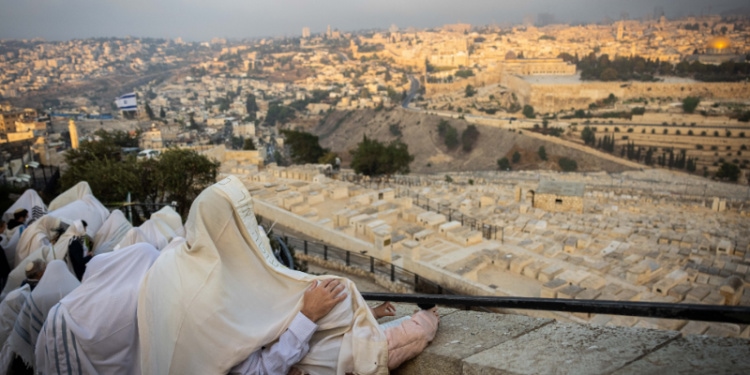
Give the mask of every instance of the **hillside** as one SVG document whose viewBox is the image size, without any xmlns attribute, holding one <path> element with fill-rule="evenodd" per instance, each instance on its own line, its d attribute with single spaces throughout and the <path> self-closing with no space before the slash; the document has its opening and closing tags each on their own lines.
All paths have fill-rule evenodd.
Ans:
<svg viewBox="0 0 750 375">
<path fill-rule="evenodd" d="M 508 130 L 477 125 L 480 134 L 477 144 L 471 152 L 464 152 L 459 148 L 454 151 L 449 151 L 437 131 L 437 126 L 442 117 L 431 115 L 425 113 L 396 109 L 389 111 L 362 110 L 343 112 L 334 111 L 321 123 L 307 130 L 320 137 L 320 142 L 323 147 L 329 148 L 341 155 L 344 165 L 348 165 L 350 158 L 349 150 L 355 148 L 364 135 L 382 141 L 389 142 L 399 138 L 409 146 L 409 151 L 416 156 L 410 171 L 418 173 L 439 173 L 453 171 L 486 170 L 497 169 L 497 160 L 503 157 L 510 158 L 517 149 L 522 156 L 520 163 L 512 165 L 514 169 L 537 170 L 560 170 L 557 161 L 563 156 L 577 161 L 579 171 L 596 171 L 619 172 L 631 169 L 613 162 L 601 159 L 581 151 L 530 137 Z M 469 124 L 464 120 L 449 119 L 450 124 L 458 130 L 459 136 Z M 548 157 L 548 161 L 542 161 L 536 153 L 540 146 L 544 146 Z"/>
</svg>

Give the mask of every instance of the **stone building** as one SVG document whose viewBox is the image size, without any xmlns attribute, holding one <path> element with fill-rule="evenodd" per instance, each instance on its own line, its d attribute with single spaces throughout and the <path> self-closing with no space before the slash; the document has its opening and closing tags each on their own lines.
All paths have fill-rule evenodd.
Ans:
<svg viewBox="0 0 750 375">
<path fill-rule="evenodd" d="M 585 187 L 583 183 L 544 180 L 539 183 L 537 190 L 529 193 L 533 194 L 531 198 L 533 207 L 552 212 L 570 212 L 583 213 L 583 199 Z"/>
</svg>

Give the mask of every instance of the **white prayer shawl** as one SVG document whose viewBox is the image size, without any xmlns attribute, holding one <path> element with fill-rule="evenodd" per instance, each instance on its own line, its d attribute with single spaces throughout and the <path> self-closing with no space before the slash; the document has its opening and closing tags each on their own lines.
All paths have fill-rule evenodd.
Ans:
<svg viewBox="0 0 750 375">
<path fill-rule="evenodd" d="M 86 195 L 93 195 L 92 191 L 88 183 L 84 181 L 77 184 L 58 196 L 53 200 L 49 203 L 51 204 L 47 207 L 49 211 L 53 211 L 63 207 L 73 202 L 82 198 Z"/>
<path fill-rule="evenodd" d="M 61 219 L 50 215 L 46 215 L 41 218 L 30 225 L 24 230 L 19 239 L 15 249 L 15 257 L 12 263 L 15 267 L 33 252 L 41 247 L 50 245 L 50 239 L 55 236 L 54 229 L 60 228 Z"/>
<path fill-rule="evenodd" d="M 117 251 L 96 256 L 89 262 L 81 285 L 52 308 L 36 345 L 36 370 L 44 374 L 122 374 L 137 375 L 141 373 L 138 358 L 138 334 L 136 313 L 139 288 L 144 276 L 160 253 L 152 246 L 144 242 Z"/>
<path fill-rule="evenodd" d="M 70 203 L 63 207 L 48 213 L 49 216 L 53 216 L 61 219 L 67 223 L 71 223 L 76 220 L 85 220 L 87 224 L 86 232 L 92 239 L 109 216 L 109 211 L 92 195 L 85 195 L 80 199 Z"/>
<path fill-rule="evenodd" d="M 313 280 L 324 279 L 285 268 L 273 257 L 267 237 L 259 232 L 253 210 L 250 194 L 236 177 L 229 177 L 205 190 L 193 203 L 186 225 L 187 241 L 176 241 L 164 250 L 144 279 L 138 302 L 138 319 L 141 348 L 141 364 L 143 374 L 218 374 L 227 372 L 263 346 L 274 342 L 284 331 L 302 307 L 302 296 Z M 310 352 L 298 365 L 303 372 L 315 375 L 352 373 L 361 374 L 387 374 L 387 342 L 365 302 L 351 281 L 342 278 L 348 297 L 317 323 L 320 327 L 311 340 Z"/>
<path fill-rule="evenodd" d="M 181 216 L 170 206 L 165 206 L 150 216 L 150 220 L 155 220 L 160 231 L 167 239 L 169 241 L 176 237 L 185 237 L 185 230 L 183 225 Z"/>
<path fill-rule="evenodd" d="M 19 209 L 26 209 L 29 214 L 26 223 L 27 224 L 39 218 L 45 214 L 47 210 L 47 208 L 43 201 L 34 189 L 27 189 L 2 216 L 3 221 L 7 222 L 14 217 L 14 212 Z"/>
<path fill-rule="evenodd" d="M 161 233 L 155 220 L 150 219 L 145 222 L 139 227 L 144 235 L 147 241 L 161 251 L 170 241 Z"/>
<path fill-rule="evenodd" d="M 15 263 L 17 245 L 21 236 L 21 232 L 20 227 L 16 227 L 11 230 L 7 230 L 3 233 L 2 237 L 2 241 L 0 241 L 0 246 L 2 246 L 5 255 L 8 263 L 10 267 L 13 267 Z"/>
<path fill-rule="evenodd" d="M 132 227 L 120 210 L 113 210 L 107 219 L 93 238 L 93 251 L 95 255 L 97 255 L 113 251 L 116 245 L 123 239 L 126 234 Z"/>
<path fill-rule="evenodd" d="M 134 244 L 139 243 L 149 243 L 149 242 L 146 236 L 143 232 L 139 227 L 134 227 L 129 229 L 125 235 L 119 243 L 115 246 L 114 250 L 116 251 L 120 249 L 125 248 Z"/>
<path fill-rule="evenodd" d="M 29 367 L 35 364 L 34 353 L 37 339 L 44 323 L 51 308 L 65 296 L 76 288 L 80 283 L 70 271 L 64 262 L 57 260 L 50 262 L 47 266 L 44 274 L 36 287 L 28 296 L 19 314 L 12 331 L 0 354 L 0 364 L 5 365 L 10 364 L 13 358 L 13 353 L 17 354 Z"/>
<path fill-rule="evenodd" d="M 18 315 L 31 291 L 30 286 L 27 284 L 10 292 L 6 298 L 0 303 L 0 348 L 4 345 L 11 333 Z"/>
<path fill-rule="evenodd" d="M 38 258 L 43 260 L 48 263 L 54 260 L 65 260 L 68 253 L 68 248 L 71 240 L 75 237 L 79 237 L 85 235 L 81 221 L 79 220 L 73 222 L 63 234 L 58 239 L 54 245 L 43 245 L 19 263 L 15 267 L 8 276 L 8 280 L 2 294 L 4 295 L 8 293 L 19 286 L 25 278 L 25 268 L 28 263 Z M 69 269 L 72 271 L 72 265 L 69 265 Z"/>
</svg>

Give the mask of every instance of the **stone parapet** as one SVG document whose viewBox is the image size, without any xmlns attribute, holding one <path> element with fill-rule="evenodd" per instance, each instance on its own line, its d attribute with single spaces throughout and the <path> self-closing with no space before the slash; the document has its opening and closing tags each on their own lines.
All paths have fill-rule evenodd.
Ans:
<svg viewBox="0 0 750 375">
<path fill-rule="evenodd" d="M 443 309 L 440 326 L 433 342 L 417 357 L 390 373 L 397 375 L 478 374 L 652 374 L 662 373 L 697 374 L 750 373 L 750 340 L 696 335 L 683 335 L 679 332 L 637 328 L 573 324 L 523 316 Z M 408 305 L 398 305 L 397 316 L 410 313 Z"/>
</svg>

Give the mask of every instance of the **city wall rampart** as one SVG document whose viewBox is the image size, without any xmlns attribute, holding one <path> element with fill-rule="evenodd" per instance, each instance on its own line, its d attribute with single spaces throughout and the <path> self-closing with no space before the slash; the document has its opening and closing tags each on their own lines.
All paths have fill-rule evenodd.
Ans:
<svg viewBox="0 0 750 375">
<path fill-rule="evenodd" d="M 434 95 L 465 90 L 467 85 L 471 85 L 475 88 L 502 82 L 501 81 L 502 76 L 496 71 L 490 71 L 486 72 L 481 72 L 473 76 L 450 83 L 425 83 L 425 87 L 426 95 Z"/>
<path fill-rule="evenodd" d="M 708 99 L 744 99 L 750 97 L 750 83 L 744 82 L 730 83 L 684 82 L 680 83 L 664 82 L 590 82 L 549 84 L 533 83 L 516 76 L 507 76 L 502 80 L 504 84 L 515 93 L 522 104 L 530 104 L 539 112 L 556 112 L 573 108 L 588 108 L 589 104 L 607 98 L 611 93 L 621 100 L 637 99 L 672 98 L 676 100 L 689 96 L 696 96 Z"/>
</svg>

